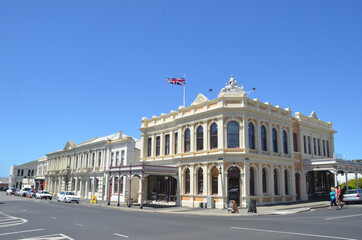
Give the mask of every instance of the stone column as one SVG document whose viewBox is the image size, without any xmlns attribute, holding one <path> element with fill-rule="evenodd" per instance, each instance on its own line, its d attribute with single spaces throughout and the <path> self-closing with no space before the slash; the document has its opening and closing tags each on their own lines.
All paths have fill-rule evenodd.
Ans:
<svg viewBox="0 0 362 240">
<path fill-rule="evenodd" d="M 291 184 L 290 188 L 291 192 L 290 194 L 292 195 L 292 201 L 296 201 L 296 184 L 295 173 L 295 169 L 293 166 L 291 169 L 291 173 L 290 180 Z"/>
<path fill-rule="evenodd" d="M 275 196 L 274 181 L 274 170 L 272 166 L 271 167 L 269 173 L 269 193 L 271 197 L 271 201 L 272 203 L 275 202 Z"/>
<path fill-rule="evenodd" d="M 242 133 L 243 145 L 242 143 L 241 148 L 248 149 L 249 147 L 248 130 L 248 121 L 246 116 L 244 115 L 242 116 L 243 120 L 243 129 Z"/>
<path fill-rule="evenodd" d="M 117 206 L 120 206 L 120 188 L 121 176 L 119 173 L 118 178 L 118 184 L 117 188 L 118 186 L 117 191 Z"/>
<path fill-rule="evenodd" d="M 280 176 L 280 195 L 282 196 L 282 200 L 284 203 L 285 199 L 285 195 L 286 197 L 285 190 L 285 176 L 283 167 L 285 166 L 282 166 Z"/>
<path fill-rule="evenodd" d="M 263 189 L 262 172 L 262 168 L 263 170 L 261 163 L 259 163 L 257 171 L 257 195 L 259 199 L 259 204 L 262 204 L 263 202 Z"/>
<path fill-rule="evenodd" d="M 268 150 L 270 155 L 272 155 L 273 151 L 272 138 L 272 126 L 270 122 L 267 130 L 267 150 Z"/>
<path fill-rule="evenodd" d="M 143 190 L 144 178 L 143 175 L 140 179 L 140 197 L 139 195 L 140 203 L 140 209 L 143 209 Z"/>
</svg>

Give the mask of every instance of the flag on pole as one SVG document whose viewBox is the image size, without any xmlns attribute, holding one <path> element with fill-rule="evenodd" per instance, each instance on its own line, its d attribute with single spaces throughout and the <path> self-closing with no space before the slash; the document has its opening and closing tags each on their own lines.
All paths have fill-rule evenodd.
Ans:
<svg viewBox="0 0 362 240">
<path fill-rule="evenodd" d="M 176 85 L 180 85 L 185 86 L 185 78 L 167 78 L 166 84 L 167 83 Z"/>
</svg>

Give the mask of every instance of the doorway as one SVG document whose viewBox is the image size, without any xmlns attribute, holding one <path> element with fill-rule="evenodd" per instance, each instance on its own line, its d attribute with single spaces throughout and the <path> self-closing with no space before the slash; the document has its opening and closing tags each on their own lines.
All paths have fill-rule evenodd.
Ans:
<svg viewBox="0 0 362 240">
<path fill-rule="evenodd" d="M 231 167 L 228 171 L 228 203 L 230 200 L 234 200 L 236 202 L 237 206 L 240 206 L 240 172 L 239 168 L 235 167 Z"/>
</svg>

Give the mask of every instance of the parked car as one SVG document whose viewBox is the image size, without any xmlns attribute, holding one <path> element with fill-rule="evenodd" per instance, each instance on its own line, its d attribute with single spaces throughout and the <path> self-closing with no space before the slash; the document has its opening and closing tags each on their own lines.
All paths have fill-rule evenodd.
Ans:
<svg viewBox="0 0 362 240">
<path fill-rule="evenodd" d="M 29 190 L 26 192 L 26 196 L 28 199 L 30 195 L 30 198 L 32 198 L 36 195 L 34 195 L 34 190 Z"/>
<path fill-rule="evenodd" d="M 80 197 L 76 195 L 75 194 L 75 193 L 67 191 L 63 191 L 65 192 L 60 192 L 57 197 L 57 200 L 58 202 L 63 201 L 66 203 L 69 202 L 67 203 L 71 202 L 75 202 L 79 204 L 80 200 Z"/>
<path fill-rule="evenodd" d="M 37 199 L 47 199 L 52 200 L 52 196 L 49 192 L 45 191 L 38 191 L 35 195 Z"/>
<path fill-rule="evenodd" d="M 20 194 L 20 189 L 16 189 L 15 192 L 15 196 L 19 196 Z"/>
<path fill-rule="evenodd" d="M 29 187 L 25 187 L 21 189 L 19 193 L 19 196 L 26 197 L 26 193 L 30 190 L 31 190 L 33 189 Z"/>
<path fill-rule="evenodd" d="M 349 189 L 351 190 L 347 190 L 345 194 L 343 196 L 343 202 L 345 202 L 345 204 L 348 204 L 352 202 L 362 202 L 362 189 Z"/>
<path fill-rule="evenodd" d="M 16 188 L 13 187 L 6 190 L 6 195 L 9 195 L 11 192 L 12 195 L 15 194 Z"/>
</svg>

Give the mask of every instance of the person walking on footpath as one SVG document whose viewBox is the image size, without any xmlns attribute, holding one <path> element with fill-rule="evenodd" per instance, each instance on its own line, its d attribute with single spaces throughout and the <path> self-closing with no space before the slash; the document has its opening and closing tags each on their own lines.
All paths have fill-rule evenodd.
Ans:
<svg viewBox="0 0 362 240">
<path fill-rule="evenodd" d="M 337 206 L 337 209 L 339 209 L 338 205 L 336 203 L 336 192 L 334 187 L 331 187 L 330 198 L 331 200 L 329 210 L 331 210 L 333 205 Z"/>
<path fill-rule="evenodd" d="M 343 197 L 341 193 L 341 189 L 340 186 L 336 186 L 337 190 L 336 191 L 336 200 L 337 204 L 340 209 L 343 207 L 342 203 Z"/>
</svg>

